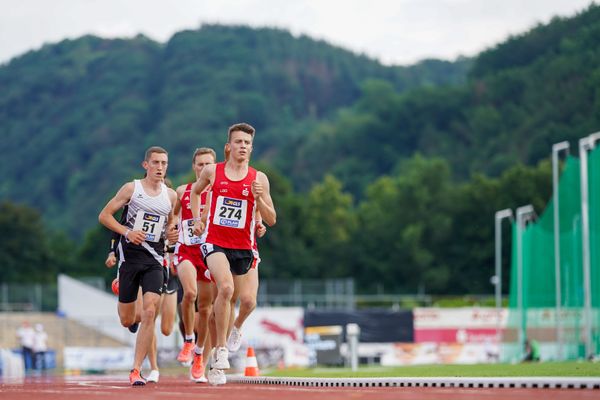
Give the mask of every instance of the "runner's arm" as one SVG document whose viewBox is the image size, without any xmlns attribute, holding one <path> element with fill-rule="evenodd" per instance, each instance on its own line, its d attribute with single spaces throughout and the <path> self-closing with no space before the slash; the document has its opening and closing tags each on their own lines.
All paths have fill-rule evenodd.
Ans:
<svg viewBox="0 0 600 400">
<path fill-rule="evenodd" d="M 119 236 L 123 236 L 130 230 L 114 218 L 115 213 L 129 202 L 134 190 L 134 182 L 128 182 L 122 186 L 116 194 L 104 207 L 99 214 L 98 218 L 100 223 Z"/>
<path fill-rule="evenodd" d="M 252 191 L 256 201 L 257 209 L 262 217 L 263 222 L 272 227 L 276 222 L 276 212 L 270 193 L 270 185 L 267 176 L 258 170 L 256 180 L 252 182 Z"/>
<path fill-rule="evenodd" d="M 214 178 L 215 170 L 215 164 L 211 164 L 204 167 L 196 181 L 192 186 L 190 196 L 190 205 L 193 217 L 196 221 L 200 217 L 199 213 L 200 207 L 200 195 L 205 188 L 210 184 Z"/>
<path fill-rule="evenodd" d="M 179 202 L 178 194 L 174 190 L 169 188 L 168 190 L 169 196 L 172 206 L 167 219 L 167 225 L 166 232 L 167 238 L 171 244 L 177 242 L 178 237 L 177 220 L 175 216 L 175 210 Z"/>
<path fill-rule="evenodd" d="M 181 185 L 176 189 L 177 201 L 174 210 L 174 215 L 178 218 L 181 211 L 181 199 L 185 191 L 185 189 L 186 185 Z"/>
</svg>

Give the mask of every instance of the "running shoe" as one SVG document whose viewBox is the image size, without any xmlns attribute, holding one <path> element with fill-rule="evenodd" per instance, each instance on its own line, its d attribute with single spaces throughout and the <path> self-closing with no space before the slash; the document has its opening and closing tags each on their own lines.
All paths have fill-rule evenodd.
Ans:
<svg viewBox="0 0 600 400">
<path fill-rule="evenodd" d="M 151 371 L 147 378 L 146 377 L 146 382 L 150 383 L 148 382 L 158 383 L 159 379 L 159 375 L 160 375 L 158 370 L 151 370 Z"/>
<path fill-rule="evenodd" d="M 139 323 L 137 322 L 128 327 L 128 330 L 132 333 L 136 333 L 139 327 Z"/>
<path fill-rule="evenodd" d="M 224 372 L 225 371 L 213 368 L 209 370 L 208 375 L 208 383 L 211 385 L 224 385 L 226 382 L 226 377 Z"/>
<path fill-rule="evenodd" d="M 130 384 L 133 386 L 141 386 L 146 384 L 146 380 L 142 377 L 140 371 L 136 369 L 132 369 L 129 376 Z"/>
<path fill-rule="evenodd" d="M 195 346 L 193 342 L 189 341 L 185 341 L 181 350 L 177 357 L 177 360 L 182 363 L 184 363 L 191 362 L 193 357 L 193 353 Z"/>
<path fill-rule="evenodd" d="M 228 350 L 232 352 L 236 352 L 241 347 L 242 335 L 241 330 L 234 326 L 227 341 L 227 346 Z"/>
<path fill-rule="evenodd" d="M 228 351 L 226 347 L 218 347 L 215 352 L 214 358 L 214 362 L 211 366 L 215 369 L 222 370 L 231 368 L 228 359 Z"/>
<path fill-rule="evenodd" d="M 205 373 L 203 362 L 203 358 L 202 354 L 198 354 L 194 353 L 192 365 L 190 369 L 190 379 L 198 383 L 202 382 L 206 382 L 206 378 L 204 376 L 204 371 Z"/>
</svg>

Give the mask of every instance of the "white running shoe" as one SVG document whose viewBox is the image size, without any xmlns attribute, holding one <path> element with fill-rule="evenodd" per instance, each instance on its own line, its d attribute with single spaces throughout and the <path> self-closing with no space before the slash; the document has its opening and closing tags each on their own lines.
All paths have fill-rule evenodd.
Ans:
<svg viewBox="0 0 600 400">
<path fill-rule="evenodd" d="M 208 375 L 208 383 L 211 385 L 224 385 L 226 382 L 226 378 L 225 374 L 223 370 L 215 369 L 214 368 L 209 370 Z"/>
<path fill-rule="evenodd" d="M 146 381 L 149 382 L 158 383 L 159 379 L 159 375 L 160 375 L 158 370 L 152 370 L 148 376 L 147 375 Z"/>
<path fill-rule="evenodd" d="M 227 341 L 227 346 L 228 350 L 232 352 L 236 352 L 241 346 L 242 339 L 242 335 L 241 330 L 234 326 Z"/>
<path fill-rule="evenodd" d="M 216 369 L 221 370 L 229 369 L 230 367 L 229 360 L 228 362 L 228 357 L 229 353 L 226 347 L 218 347 L 215 352 L 214 359 L 214 363 L 212 363 L 212 368 Z"/>
</svg>

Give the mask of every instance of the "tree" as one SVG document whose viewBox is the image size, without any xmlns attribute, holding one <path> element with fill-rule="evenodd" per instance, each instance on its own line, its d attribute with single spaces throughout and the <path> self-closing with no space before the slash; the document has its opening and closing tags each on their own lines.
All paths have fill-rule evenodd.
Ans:
<svg viewBox="0 0 600 400">
<path fill-rule="evenodd" d="M 308 194 L 306 199 L 304 217 L 302 221 L 302 231 L 309 250 L 314 256 L 314 264 L 305 266 L 310 272 L 310 278 L 322 278 L 347 277 L 351 270 L 347 251 L 352 245 L 352 239 L 357 228 L 356 219 L 353 210 L 352 197 L 348 194 L 343 193 L 341 183 L 332 176 L 328 175 L 321 184 L 315 185 Z"/>
<path fill-rule="evenodd" d="M 449 278 L 450 270 L 445 260 L 437 257 L 439 251 L 452 235 L 452 222 L 450 212 L 450 206 L 453 199 L 449 165 L 444 161 L 439 159 L 426 159 L 418 155 L 399 166 L 397 176 L 380 178 L 367 189 L 367 197 L 359 209 L 359 228 L 355 242 L 360 247 L 360 261 L 357 273 L 361 278 L 361 282 L 370 282 L 372 287 L 375 282 L 383 282 L 386 288 L 414 293 L 423 284 L 430 291 L 443 291 Z"/>
<path fill-rule="evenodd" d="M 3 272 L 0 277 L 0 282 L 13 282 L 30 283 L 35 282 L 54 283 L 60 266 L 69 263 L 65 260 L 61 260 L 56 257 L 51 248 L 51 243 L 59 243 L 60 239 L 49 234 L 38 212 L 27 206 L 19 205 L 5 201 L 0 203 L 0 232 L 6 232 L 0 244 L 0 253 L 3 257 Z M 65 253 L 66 259 L 69 253 Z"/>
</svg>

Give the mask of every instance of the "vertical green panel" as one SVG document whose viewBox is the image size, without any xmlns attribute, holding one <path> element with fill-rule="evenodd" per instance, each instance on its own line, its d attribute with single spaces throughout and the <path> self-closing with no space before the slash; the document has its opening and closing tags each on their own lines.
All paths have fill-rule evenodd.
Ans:
<svg viewBox="0 0 600 400">
<path fill-rule="evenodd" d="M 593 321 L 592 324 L 592 338 L 594 354 L 598 354 L 600 350 L 600 315 L 599 311 L 600 307 L 600 149 L 596 147 L 589 155 L 589 167 L 588 171 L 589 179 L 589 196 L 590 226 L 591 286 L 591 296 Z"/>
<path fill-rule="evenodd" d="M 554 239 L 554 199 L 551 199 L 537 221 L 528 224 L 523 233 L 523 298 L 524 310 L 522 315 L 517 309 L 517 270 L 516 227 L 513 231 L 511 278 L 509 305 L 508 329 L 513 331 L 521 326 L 526 327 L 526 336 L 537 340 L 547 349 L 545 358 L 550 359 L 556 355 L 557 334 L 556 329 L 556 281 Z M 580 163 L 577 158 L 568 156 L 559 183 L 559 215 L 560 229 L 559 233 L 560 255 L 560 300 L 561 313 L 558 317 L 558 321 L 562 328 L 565 345 L 564 354 L 569 359 L 581 358 L 584 354 L 584 347 L 582 339 L 583 313 L 583 289 L 581 221 Z M 593 305 L 597 308 L 600 303 L 600 214 L 598 208 L 592 204 L 600 204 L 600 152 L 594 152 L 590 157 L 590 214 L 592 243 L 592 292 L 599 294 L 593 297 Z M 514 341 L 505 345 L 503 359 L 513 361 L 522 353 L 519 344 Z M 596 345 L 600 344 L 599 321 L 599 314 L 595 311 L 594 338 Z"/>
<path fill-rule="evenodd" d="M 581 201 L 580 178 L 580 163 L 578 158 L 569 157 L 562 175 L 560 183 L 560 238 L 561 260 L 561 294 L 563 307 L 583 307 L 583 294 L 582 287 L 583 282 L 582 261 L 581 222 Z"/>
</svg>

